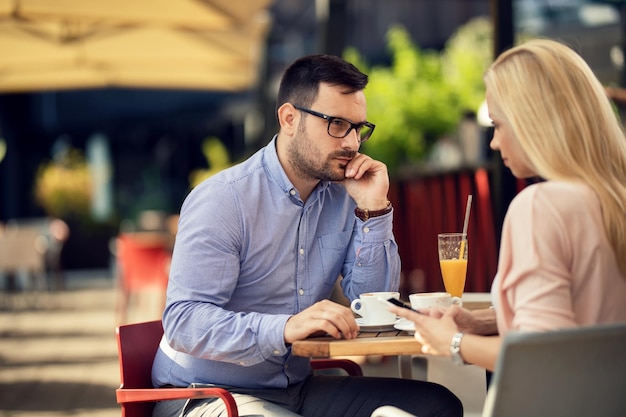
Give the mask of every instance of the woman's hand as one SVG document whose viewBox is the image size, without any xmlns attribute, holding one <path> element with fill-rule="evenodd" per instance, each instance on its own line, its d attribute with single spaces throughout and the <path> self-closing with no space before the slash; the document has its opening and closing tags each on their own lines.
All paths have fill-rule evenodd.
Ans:
<svg viewBox="0 0 626 417">
<path fill-rule="evenodd" d="M 454 305 L 446 309 L 421 309 L 419 313 L 398 307 L 389 307 L 389 310 L 398 315 L 415 323 L 415 337 L 422 345 L 422 353 L 440 356 L 451 356 L 450 345 L 454 334 L 458 332 L 466 333 L 461 345 L 461 355 L 465 361 L 482 367 L 489 370 L 494 370 L 502 340 L 499 336 L 495 336 L 495 314 L 493 309 L 489 309 L 470 311 Z M 493 335 L 487 337 L 481 335 Z"/>
<path fill-rule="evenodd" d="M 497 329 L 496 318 L 494 309 L 486 309 L 468 310 L 454 305 L 447 308 L 441 307 L 426 309 L 420 312 L 431 317 L 440 318 L 446 313 L 452 316 L 460 332 L 468 334 L 489 335 L 493 335 L 497 334 Z"/>
<path fill-rule="evenodd" d="M 389 310 L 401 317 L 408 319 L 415 323 L 415 337 L 422 345 L 422 353 L 440 356 L 450 356 L 450 343 L 452 338 L 455 333 L 459 332 L 459 328 L 455 322 L 454 316 L 459 314 L 458 310 L 463 310 L 456 306 L 452 306 L 442 313 L 433 312 L 433 316 L 418 313 L 405 309 L 397 307 L 389 307 Z"/>
</svg>

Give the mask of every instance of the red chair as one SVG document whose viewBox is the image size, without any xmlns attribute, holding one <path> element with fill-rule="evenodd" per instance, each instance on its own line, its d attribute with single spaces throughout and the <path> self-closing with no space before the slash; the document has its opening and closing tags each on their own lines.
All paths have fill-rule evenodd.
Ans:
<svg viewBox="0 0 626 417">
<path fill-rule="evenodd" d="M 220 388 L 153 388 L 151 378 L 152 363 L 163 333 L 163 329 L 161 320 L 152 321 L 118 326 L 116 330 L 120 369 L 121 385 L 116 391 L 116 398 L 122 409 L 122 417 L 150 417 L 156 401 L 218 397 L 225 403 L 228 416 L 238 417 L 238 410 L 234 398 L 227 390 Z M 348 359 L 316 359 L 311 361 L 314 370 L 338 368 L 353 376 L 363 376 L 362 370 L 358 364 Z"/>
<path fill-rule="evenodd" d="M 172 237 L 170 235 L 154 232 L 121 233 L 116 240 L 116 255 L 118 270 L 118 285 L 119 291 L 117 305 L 118 323 L 123 325 L 127 321 L 129 305 L 133 294 L 137 294 L 147 289 L 157 289 L 161 297 L 160 303 L 164 306 L 171 258 Z"/>
</svg>

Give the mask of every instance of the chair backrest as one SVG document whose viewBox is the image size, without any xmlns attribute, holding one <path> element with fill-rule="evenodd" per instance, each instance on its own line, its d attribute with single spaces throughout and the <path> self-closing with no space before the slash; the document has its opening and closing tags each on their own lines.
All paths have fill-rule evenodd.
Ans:
<svg viewBox="0 0 626 417">
<path fill-rule="evenodd" d="M 120 369 L 121 389 L 144 388 L 152 388 L 151 373 L 153 360 L 159 345 L 163 332 L 162 322 L 160 320 L 119 326 L 116 331 Z M 135 402 L 131 403 L 121 404 L 123 417 L 151 416 L 154 406 L 154 402 Z"/>
<path fill-rule="evenodd" d="M 623 350 L 626 345 L 626 323 L 590 326 L 544 333 L 512 333 L 505 337 L 484 407 L 483 417 L 550 416 L 626 416 L 626 355 Z"/>
<path fill-rule="evenodd" d="M 153 360 L 158 348 L 163 333 L 163 329 L 161 320 L 157 320 L 147 322 L 124 325 L 117 327 L 117 339 L 120 369 L 121 384 L 121 388 L 152 388 L 151 376 L 151 372 Z"/>
</svg>

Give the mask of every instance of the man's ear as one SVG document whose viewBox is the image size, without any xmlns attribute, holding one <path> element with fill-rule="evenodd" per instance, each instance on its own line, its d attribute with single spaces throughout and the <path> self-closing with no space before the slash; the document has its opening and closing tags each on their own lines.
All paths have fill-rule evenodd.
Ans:
<svg viewBox="0 0 626 417">
<path fill-rule="evenodd" d="M 297 129 L 297 125 L 300 120 L 299 113 L 291 103 L 286 103 L 279 107 L 277 112 L 277 116 L 280 127 L 281 132 L 291 136 L 295 133 Z"/>
</svg>

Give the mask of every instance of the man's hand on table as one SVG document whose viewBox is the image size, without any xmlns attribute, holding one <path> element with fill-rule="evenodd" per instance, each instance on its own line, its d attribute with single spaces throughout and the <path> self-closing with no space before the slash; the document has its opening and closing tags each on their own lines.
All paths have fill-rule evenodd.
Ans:
<svg viewBox="0 0 626 417">
<path fill-rule="evenodd" d="M 285 342 L 289 344 L 298 340 L 302 340 L 318 332 L 322 332 L 336 338 L 355 339 L 359 329 L 351 309 L 328 300 L 322 300 L 290 318 L 286 323 L 284 333 Z"/>
</svg>

